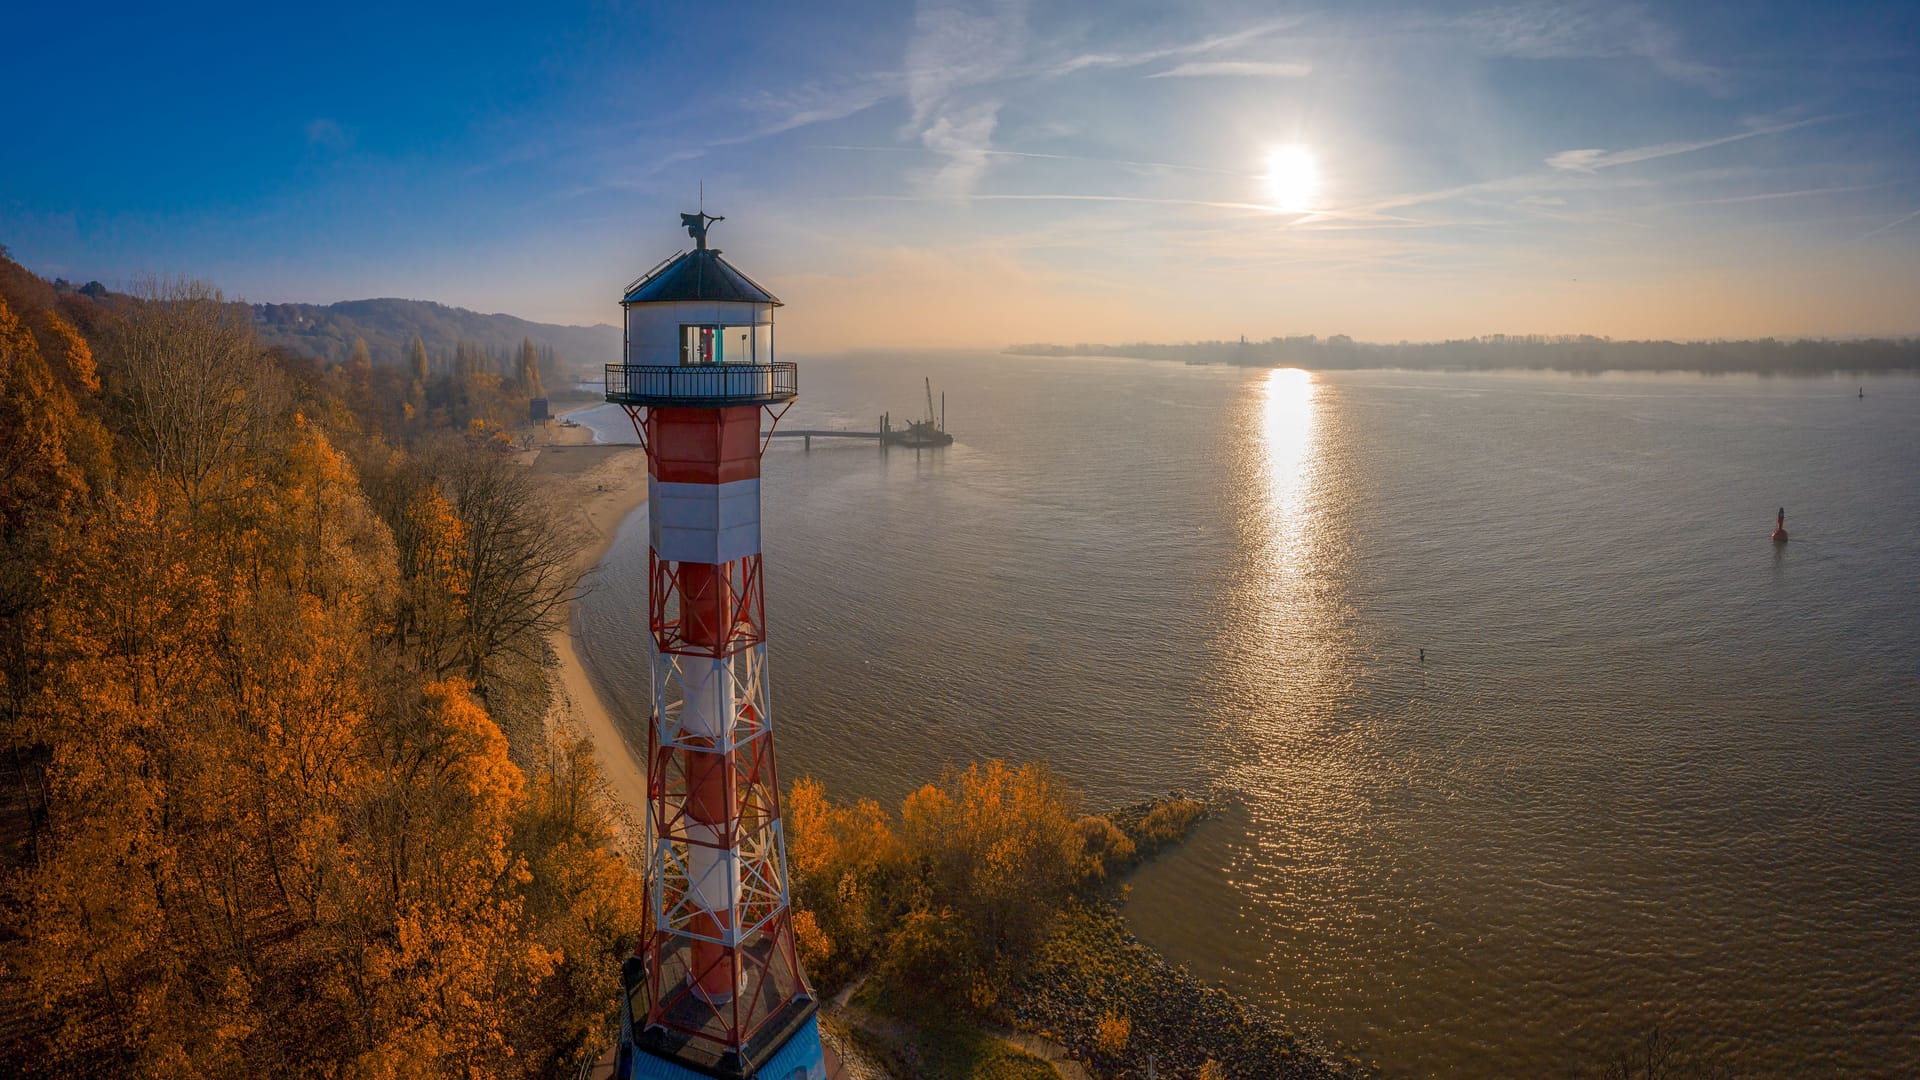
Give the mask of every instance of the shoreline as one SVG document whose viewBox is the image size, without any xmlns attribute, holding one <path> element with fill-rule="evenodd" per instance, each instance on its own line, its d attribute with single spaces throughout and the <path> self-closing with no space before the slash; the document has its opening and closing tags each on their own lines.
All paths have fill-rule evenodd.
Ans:
<svg viewBox="0 0 1920 1080">
<path fill-rule="evenodd" d="M 591 443 L 592 433 L 584 427 L 553 428 L 531 453 L 526 465 L 546 483 L 567 489 L 565 502 L 582 537 L 572 568 L 589 585 L 612 546 L 622 523 L 647 502 L 647 469 L 644 449 L 636 445 Z M 637 754 L 627 742 L 585 666 L 575 635 L 578 598 L 561 608 L 558 624 L 546 635 L 553 656 L 549 729 L 565 727 L 590 739 L 625 849 L 637 852 L 642 839 L 636 834 L 646 802 L 647 784 L 642 754 Z"/>
</svg>

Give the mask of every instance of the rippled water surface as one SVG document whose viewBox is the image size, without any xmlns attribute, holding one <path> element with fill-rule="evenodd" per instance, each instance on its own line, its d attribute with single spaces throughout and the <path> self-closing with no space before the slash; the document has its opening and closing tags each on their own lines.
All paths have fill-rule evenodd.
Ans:
<svg viewBox="0 0 1920 1080">
<path fill-rule="evenodd" d="M 839 793 L 895 800 L 953 760 L 1047 758 L 1102 805 L 1182 786 L 1230 793 L 1231 810 L 1136 878 L 1128 912 L 1141 936 L 1170 956 L 1405 1076 L 1563 1074 L 1658 1023 L 1750 1072 L 1807 1075 L 1898 1074 L 1920 1060 L 1920 380 L 1267 371 L 1113 360 L 918 355 L 804 360 L 790 427 L 873 426 L 880 410 L 918 414 L 923 374 L 947 391 L 957 446 L 921 455 L 851 442 L 775 442 L 766 460 L 765 541 L 776 728 L 785 776 L 817 775 Z M 581 615 L 590 666 L 633 723 L 645 709 L 645 529 L 635 518 Z M 1794 539 L 1782 549 L 1765 539 L 1781 503 Z M 588 422 L 626 442 L 625 419 L 598 409 Z"/>
</svg>

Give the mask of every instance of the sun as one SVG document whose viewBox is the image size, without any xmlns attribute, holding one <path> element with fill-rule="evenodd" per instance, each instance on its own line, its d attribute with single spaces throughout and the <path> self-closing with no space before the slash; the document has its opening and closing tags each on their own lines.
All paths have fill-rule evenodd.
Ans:
<svg viewBox="0 0 1920 1080">
<path fill-rule="evenodd" d="M 1319 181 L 1317 161 L 1309 148 L 1297 145 L 1279 146 L 1268 153 L 1267 170 L 1264 178 L 1269 203 L 1274 209 L 1289 212 L 1305 212 L 1311 209 L 1318 192 Z"/>
</svg>

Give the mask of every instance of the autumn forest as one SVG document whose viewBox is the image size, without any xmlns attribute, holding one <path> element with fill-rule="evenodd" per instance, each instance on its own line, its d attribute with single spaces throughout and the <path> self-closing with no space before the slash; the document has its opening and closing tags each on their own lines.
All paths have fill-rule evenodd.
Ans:
<svg viewBox="0 0 1920 1080">
<path fill-rule="evenodd" d="M 608 970 L 642 925 L 639 887 L 590 798 L 591 767 L 580 747 L 535 736 L 510 749 L 500 719 L 540 708 L 539 634 L 577 585 L 566 573 L 571 546 L 495 437 L 532 388 L 466 363 L 430 379 L 424 365 L 374 371 L 363 356 L 332 367 L 260 348 L 241 309 L 195 283 L 153 282 L 136 298 L 60 293 L 10 262 L 0 266 L 0 519 L 6 542 L 0 616 L 7 767 L 4 1017 L 8 1059 L 56 1075 L 545 1075 L 599 1037 L 610 1008 Z"/>
</svg>

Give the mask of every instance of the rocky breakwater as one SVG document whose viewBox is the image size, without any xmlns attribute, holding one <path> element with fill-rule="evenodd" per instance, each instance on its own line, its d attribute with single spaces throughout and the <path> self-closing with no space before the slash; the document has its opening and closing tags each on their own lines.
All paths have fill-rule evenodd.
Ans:
<svg viewBox="0 0 1920 1080">
<path fill-rule="evenodd" d="M 1157 1080 L 1203 1077 L 1212 1080 L 1249 1080 L 1363 1078 L 1373 1074 L 1356 1058 L 1337 1055 L 1301 1033 L 1172 964 L 1139 941 L 1128 928 L 1118 906 L 1120 886 L 1116 881 L 1106 894 L 1071 902 L 1002 1010 L 1015 1026 L 1057 1041 L 1100 1076 L 1116 1080 L 1148 1077 L 1150 1060 Z M 1206 811 L 1205 802 L 1175 796 L 1120 809 L 1107 817 L 1136 843 L 1135 864 L 1182 837 Z"/>
</svg>

